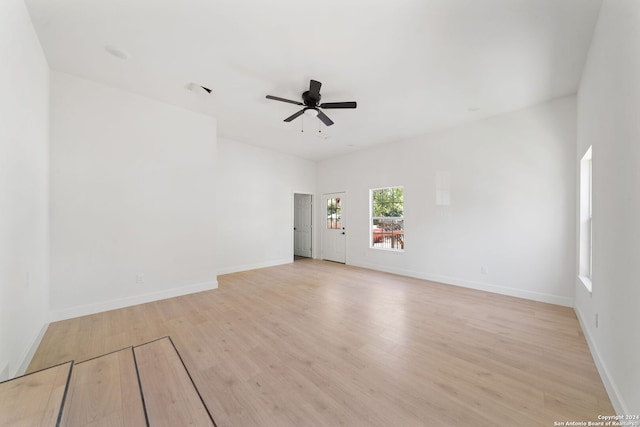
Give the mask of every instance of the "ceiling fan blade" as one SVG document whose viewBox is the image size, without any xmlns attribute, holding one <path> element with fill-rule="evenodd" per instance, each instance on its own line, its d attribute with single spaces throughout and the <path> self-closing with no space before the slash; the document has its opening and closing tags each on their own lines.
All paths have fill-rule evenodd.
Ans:
<svg viewBox="0 0 640 427">
<path fill-rule="evenodd" d="M 356 108 L 358 103 L 354 102 L 333 102 L 331 103 L 326 103 L 320 104 L 319 108 L 334 109 L 339 109 Z"/>
<path fill-rule="evenodd" d="M 334 122 L 320 110 L 316 110 L 318 111 L 318 115 L 317 116 L 326 126 L 330 126 L 334 124 Z"/>
<path fill-rule="evenodd" d="M 290 122 L 304 113 L 305 109 L 302 109 L 289 117 L 283 120 L 286 122 Z"/>
<path fill-rule="evenodd" d="M 271 95 L 267 95 L 266 98 L 268 99 L 280 101 L 302 106 L 303 105 L 305 105 L 302 102 L 290 100 L 274 96 Z"/>
<path fill-rule="evenodd" d="M 314 80 L 310 80 L 310 83 L 309 96 L 317 101 L 320 100 L 320 94 L 321 82 L 320 82 Z"/>
</svg>

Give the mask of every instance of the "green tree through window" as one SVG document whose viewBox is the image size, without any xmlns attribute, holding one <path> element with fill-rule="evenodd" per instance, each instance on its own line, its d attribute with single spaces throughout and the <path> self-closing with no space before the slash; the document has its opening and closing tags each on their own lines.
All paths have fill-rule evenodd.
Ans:
<svg viewBox="0 0 640 427">
<path fill-rule="evenodd" d="M 404 202 L 403 187 L 391 187 L 371 190 L 371 247 L 400 250 L 404 249 Z"/>
<path fill-rule="evenodd" d="M 403 217 L 403 187 L 395 187 L 393 188 L 387 188 L 372 190 L 373 210 L 373 217 Z"/>
</svg>

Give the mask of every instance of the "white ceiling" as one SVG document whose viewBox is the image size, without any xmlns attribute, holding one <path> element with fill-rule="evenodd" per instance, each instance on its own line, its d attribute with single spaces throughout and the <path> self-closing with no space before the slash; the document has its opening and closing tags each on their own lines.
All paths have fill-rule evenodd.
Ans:
<svg viewBox="0 0 640 427">
<path fill-rule="evenodd" d="M 485 117 L 522 108 L 576 92 L 600 6 L 599 0 L 252 0 L 25 0 L 51 67 L 60 70 L 214 116 L 218 121 L 218 135 L 311 159 L 327 158 L 375 144 L 387 143 Z M 266 94 L 297 100 L 312 79 L 322 81 L 322 102 L 358 101 L 357 110 L 324 110 L 337 123 L 332 127 L 319 126 L 317 119 L 305 118 L 301 134 L 301 117 L 288 124 L 282 120 L 298 110 L 298 106 L 265 99 Z M 184 87 L 192 81 L 214 89 L 212 96 L 202 98 Z M 106 53 L 104 46 L 113 46 L 131 55 L 126 61 Z"/>
</svg>

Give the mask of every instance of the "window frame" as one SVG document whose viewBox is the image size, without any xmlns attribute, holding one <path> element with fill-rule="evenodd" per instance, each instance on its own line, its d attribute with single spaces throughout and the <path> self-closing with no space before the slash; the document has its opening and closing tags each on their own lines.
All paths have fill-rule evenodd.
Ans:
<svg viewBox="0 0 640 427">
<path fill-rule="evenodd" d="M 341 197 L 334 197 L 332 198 L 327 198 L 327 205 L 325 207 L 327 214 L 327 221 L 325 226 L 327 230 L 332 230 L 343 229 L 342 222 L 342 210 Z M 335 207 L 335 212 L 329 213 L 329 206 Z"/>
<path fill-rule="evenodd" d="M 404 235 L 405 231 L 404 222 L 405 218 L 404 213 L 404 186 L 400 185 L 390 186 L 369 189 L 369 231 L 368 235 L 369 241 L 369 249 L 388 251 L 398 253 L 404 252 Z M 402 206 L 402 216 L 398 217 L 374 216 L 374 192 L 382 190 L 395 190 L 400 188 L 402 191 L 402 198 L 401 202 Z M 385 247 L 375 246 L 376 244 L 374 240 L 374 230 L 376 226 L 373 221 L 379 220 L 390 219 L 394 221 L 401 221 L 402 225 L 401 229 L 402 233 L 395 233 L 391 231 L 390 241 L 391 247 Z M 400 203 L 395 200 L 390 203 Z M 384 235 L 382 239 L 387 239 Z M 401 235 L 401 238 L 395 237 Z M 399 247 L 394 246 L 399 245 Z"/>
<path fill-rule="evenodd" d="M 593 251 L 593 227 L 592 210 L 593 188 L 593 159 L 592 146 L 589 146 L 580 160 L 579 169 L 579 216 L 578 220 L 579 226 L 578 261 L 578 277 L 588 291 L 592 293 Z"/>
</svg>

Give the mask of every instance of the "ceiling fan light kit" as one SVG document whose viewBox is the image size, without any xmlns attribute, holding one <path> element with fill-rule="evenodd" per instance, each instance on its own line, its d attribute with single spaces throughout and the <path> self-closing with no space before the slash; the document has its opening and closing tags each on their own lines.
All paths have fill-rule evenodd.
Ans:
<svg viewBox="0 0 640 427">
<path fill-rule="evenodd" d="M 308 117 L 317 117 L 318 115 L 318 110 L 311 108 L 307 108 L 306 110 L 305 108 L 304 114 Z"/>
<path fill-rule="evenodd" d="M 327 126 L 335 124 L 321 109 L 354 109 L 358 106 L 356 102 L 340 102 L 324 103 L 320 104 L 321 95 L 320 90 L 322 84 L 318 81 L 310 80 L 309 90 L 303 92 L 301 97 L 303 102 L 291 100 L 271 95 L 265 96 L 268 99 L 299 105 L 305 107 L 283 120 L 286 122 L 290 122 L 303 114 L 309 117 L 316 117 Z"/>
</svg>

